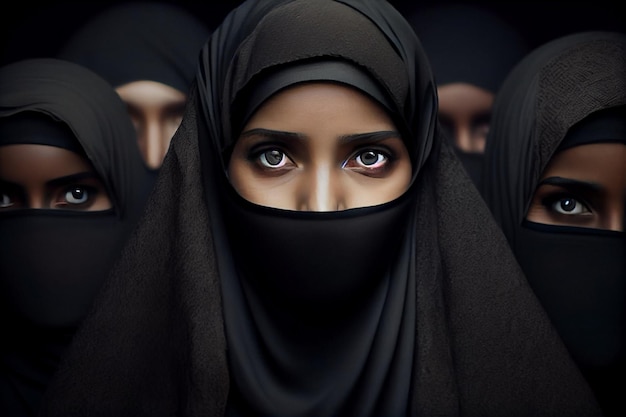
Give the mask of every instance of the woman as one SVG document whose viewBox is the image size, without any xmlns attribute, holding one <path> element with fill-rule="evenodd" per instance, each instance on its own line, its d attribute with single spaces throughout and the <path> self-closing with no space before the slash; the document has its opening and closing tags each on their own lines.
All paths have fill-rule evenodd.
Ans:
<svg viewBox="0 0 626 417">
<path fill-rule="evenodd" d="M 294 1 L 246 2 L 230 13 L 203 48 L 197 79 L 183 121 L 163 166 L 151 205 L 91 318 L 84 326 L 48 399 L 45 415 L 100 415 L 323 416 L 489 415 L 596 415 L 595 401 L 524 280 L 502 236 L 450 148 L 441 142 L 435 129 L 437 98 L 426 58 L 409 24 L 388 3 L 377 1 Z M 497 265 L 482 261 L 499 258 Z"/>
<path fill-rule="evenodd" d="M 131 140 L 134 131 L 121 100 L 105 81 L 93 73 L 75 64 L 54 59 L 29 59 L 0 67 L 0 306 L 2 327 L 0 389 L 0 414 L 8 416 L 35 416 L 41 397 L 76 329 L 89 309 L 123 243 L 139 216 L 143 203 L 139 191 L 145 175 L 140 156 Z"/>
<path fill-rule="evenodd" d="M 129 2 L 107 9 L 82 26 L 62 47 L 57 57 L 84 65 L 97 73 L 111 83 L 127 105 L 130 116 L 137 131 L 137 143 L 147 168 L 155 175 L 161 165 L 173 135 L 180 124 L 188 92 L 195 73 L 199 51 L 210 33 L 204 23 L 184 9 L 173 4 L 144 2 Z"/>
<path fill-rule="evenodd" d="M 476 186 L 480 187 L 482 162 L 495 94 L 508 73 L 530 49 L 520 30 L 492 11 L 475 4 L 453 3 L 426 7 L 419 5 L 414 8 L 409 19 L 424 47 L 432 66 L 438 90 L 439 104 L 439 118 L 445 131 L 454 144 L 458 155 Z"/>
<path fill-rule="evenodd" d="M 626 54 L 626 36 L 620 33 L 600 32 L 585 32 L 556 39 L 538 48 L 521 62 L 506 80 L 496 100 L 492 125 L 487 147 L 483 194 L 505 234 L 530 283 L 573 357 L 590 383 L 607 415 L 623 415 L 626 410 L 623 399 L 626 346 L 624 323 L 626 316 L 626 280 L 624 260 L 624 213 L 626 190 Z"/>
</svg>

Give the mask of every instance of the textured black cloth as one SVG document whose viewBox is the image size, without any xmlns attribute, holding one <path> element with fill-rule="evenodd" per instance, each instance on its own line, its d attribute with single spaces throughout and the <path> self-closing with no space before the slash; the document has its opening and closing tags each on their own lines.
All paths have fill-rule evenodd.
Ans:
<svg viewBox="0 0 626 417">
<path fill-rule="evenodd" d="M 626 38 L 624 34 L 601 32 L 585 32 L 556 39 L 536 49 L 517 66 L 505 82 L 495 102 L 493 119 L 485 155 L 486 161 L 483 179 L 483 195 L 504 231 L 528 279 L 576 362 L 590 383 L 607 415 L 623 415 L 626 411 L 624 374 L 626 370 L 626 302 L 625 233 L 576 227 L 541 225 L 524 220 L 541 176 L 553 155 L 560 150 L 583 144 L 606 142 L 623 143 L 626 138 L 626 121 L 624 110 L 626 102 Z"/>
<path fill-rule="evenodd" d="M 66 363 L 49 395 L 44 415 L 322 416 L 477 416 L 598 415 L 593 396 L 535 298 L 496 224 L 450 147 L 442 142 L 436 129 L 437 93 L 425 55 L 408 22 L 384 1 L 245 1 L 228 15 L 203 48 L 198 75 L 182 125 L 174 139 L 146 213 L 90 318 L 81 329 Z M 394 107 L 391 113 L 410 151 L 414 174 L 410 189 L 398 199 L 376 206 L 324 213 L 288 211 L 257 206 L 240 198 L 228 183 L 224 164 L 244 117 L 238 98 L 244 97 L 270 73 L 312 62 L 347 62 L 376 82 Z M 272 264 L 291 269 L 293 275 L 267 273 Z M 368 245 L 362 225 L 372 222 L 372 245 Z M 291 251 L 308 267 L 300 273 Z M 340 82 L 363 89 L 353 77 Z M 381 250 L 377 237 L 383 238 L 392 248 Z M 362 280 L 352 274 L 349 267 L 361 268 Z M 360 264 L 371 261 L 377 267 L 371 272 Z M 269 230 L 280 230 L 277 239 L 265 234 Z M 335 247 L 344 250 L 324 259 Z M 371 260 L 370 249 L 382 258 Z M 349 245 L 349 235 L 361 240 Z M 300 249 L 286 248 L 294 240 Z M 257 263 L 268 262 L 255 272 Z"/>
<path fill-rule="evenodd" d="M 76 329 L 88 312 L 95 297 L 139 216 L 144 202 L 139 191 L 145 173 L 140 156 L 131 139 L 135 134 L 124 105 L 111 86 L 91 71 L 72 63 L 53 59 L 32 59 L 9 64 L 0 70 L 0 146 L 16 143 L 36 143 L 72 149 L 80 147 L 80 155 L 86 155 L 106 187 L 112 202 L 112 209 L 94 212 L 80 212 L 57 209 L 21 209 L 0 211 L 0 322 L 2 326 L 0 388 L 0 414 L 4 416 L 35 416 L 41 397 Z M 28 128 L 15 131 L 26 122 Z"/>
</svg>

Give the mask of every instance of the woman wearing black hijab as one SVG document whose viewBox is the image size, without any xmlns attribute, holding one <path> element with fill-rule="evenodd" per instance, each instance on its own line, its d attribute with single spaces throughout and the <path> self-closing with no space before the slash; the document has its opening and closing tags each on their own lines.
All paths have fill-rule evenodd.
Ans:
<svg viewBox="0 0 626 417">
<path fill-rule="evenodd" d="M 519 29 L 493 11 L 475 4 L 452 3 L 425 7 L 418 4 L 408 18 L 422 43 L 430 61 L 438 88 L 439 106 L 439 118 L 446 133 L 455 145 L 455 149 L 465 168 L 475 184 L 480 187 L 484 148 L 491 118 L 491 111 L 495 95 L 509 71 L 531 50 Z"/>
<path fill-rule="evenodd" d="M 377 416 L 440 415 L 597 415 L 595 400 L 533 295 L 497 227 L 454 154 L 435 129 L 437 97 L 428 62 L 411 27 L 386 1 L 294 1 L 249 1 L 232 11 L 203 48 L 197 78 L 182 124 L 167 155 L 149 207 L 90 318 L 86 322 L 52 388 L 43 415 Z M 391 168 L 379 171 L 382 182 L 399 172 L 399 191 L 373 195 L 374 179 L 360 177 L 360 170 L 380 163 Z M 329 141 L 334 164 L 314 155 L 314 149 L 329 137 L 308 134 L 338 127 L 350 125 Z M 301 98 L 300 93 L 321 91 L 338 93 L 337 102 Z M 252 183 L 238 168 L 257 174 L 281 166 L 277 174 Z M 363 129 L 353 124 L 355 107 L 374 116 Z M 291 178 L 317 180 L 286 193 Z M 353 180 L 370 185 L 361 189 L 369 201 L 344 184 Z M 310 169 L 342 179 L 331 183 L 326 175 L 305 176 Z M 326 197 L 320 197 L 318 182 L 328 184 Z M 339 113 L 327 114 L 340 103 L 345 106 Z"/>
<path fill-rule="evenodd" d="M 30 59 L 0 67 L 0 320 L 2 329 L 0 387 L 0 414 L 4 416 L 36 416 L 41 397 L 76 329 L 87 312 L 130 231 L 138 219 L 143 202 L 139 191 L 145 174 L 139 154 L 131 139 L 135 133 L 122 102 L 113 89 L 102 79 L 88 70 L 75 64 L 54 59 Z"/>
<path fill-rule="evenodd" d="M 495 102 L 493 123 L 487 144 L 483 194 L 506 236 L 530 283 L 573 357 L 590 383 L 607 415 L 623 415 L 626 411 L 624 375 L 626 371 L 626 291 L 624 218 L 626 165 L 626 36 L 620 33 L 586 32 L 562 37 L 537 48 L 516 67 L 505 82 Z"/>
<path fill-rule="evenodd" d="M 203 22 L 181 7 L 167 3 L 138 1 L 120 4 L 105 10 L 86 23 L 76 31 L 60 50 L 58 57 L 81 64 L 94 71 L 111 83 L 127 105 L 137 132 L 138 145 L 147 168 L 156 174 L 168 149 L 172 136 L 180 124 L 188 92 L 194 76 L 200 49 L 207 39 L 210 32 Z"/>
</svg>

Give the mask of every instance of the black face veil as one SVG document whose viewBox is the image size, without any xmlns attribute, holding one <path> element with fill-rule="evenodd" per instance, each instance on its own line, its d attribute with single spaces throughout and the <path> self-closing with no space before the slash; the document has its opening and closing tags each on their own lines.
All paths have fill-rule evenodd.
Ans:
<svg viewBox="0 0 626 417">
<path fill-rule="evenodd" d="M 594 401 L 521 274 L 503 237 L 451 149 L 440 140 L 435 129 L 436 92 L 425 54 L 408 23 L 388 3 L 378 0 L 280 0 L 245 2 L 229 14 L 202 50 L 197 79 L 182 124 L 173 140 L 148 208 L 96 309 L 84 325 L 50 394 L 43 415 L 88 414 L 92 412 L 160 415 L 326 415 L 363 416 L 596 414 Z M 225 159 L 246 115 L 246 104 L 275 75 L 285 87 L 285 77 L 303 69 L 296 81 L 319 80 L 320 74 L 363 91 L 388 108 L 410 151 L 414 175 L 412 186 L 402 197 L 382 205 L 335 212 L 299 212 L 259 207 L 240 198 L 227 181 Z M 369 226 L 385 245 L 361 238 Z M 351 67 L 345 72 L 328 71 L 327 62 Z M 332 253 L 322 245 L 330 241 L 342 249 Z M 306 65 L 321 63 L 313 78 Z M 272 264 L 290 271 L 271 275 Z M 301 261 L 291 262 L 289 249 Z M 282 231 L 272 238 L 269 229 Z"/>
</svg>

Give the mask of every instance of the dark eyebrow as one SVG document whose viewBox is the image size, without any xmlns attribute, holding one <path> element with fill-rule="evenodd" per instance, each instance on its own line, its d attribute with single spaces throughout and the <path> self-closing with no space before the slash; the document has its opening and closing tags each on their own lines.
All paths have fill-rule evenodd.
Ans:
<svg viewBox="0 0 626 417">
<path fill-rule="evenodd" d="M 396 138 L 401 139 L 400 133 L 396 131 L 377 131 L 375 132 L 371 132 L 355 134 L 345 135 L 340 136 L 339 140 L 342 145 L 357 141 L 363 143 L 374 143 L 382 141 L 386 139 L 392 138 Z"/>
<path fill-rule="evenodd" d="M 95 172 L 89 171 L 81 172 L 74 174 L 62 177 L 56 178 L 52 180 L 46 182 L 46 187 L 57 187 L 80 181 L 84 179 L 95 179 L 100 180 L 100 178 Z"/>
<path fill-rule="evenodd" d="M 339 137 L 340 144 L 343 145 L 356 141 L 366 143 L 375 143 L 390 138 L 401 138 L 399 132 L 395 131 L 375 131 L 377 132 L 372 132 L 344 135 Z M 259 128 L 255 128 L 244 132 L 239 137 L 247 137 L 256 135 L 261 136 L 270 137 L 282 140 L 307 140 L 306 136 L 298 133 L 272 130 Z"/>
<path fill-rule="evenodd" d="M 284 140 L 294 140 L 292 139 L 303 140 L 307 138 L 305 136 L 294 132 L 290 132 L 273 130 L 260 128 L 255 128 L 244 132 L 240 134 L 240 137 L 261 136 L 274 138 Z"/>
<path fill-rule="evenodd" d="M 550 185 L 568 187 L 591 190 L 597 192 L 603 191 L 603 187 L 601 185 L 594 182 L 590 182 L 555 176 L 546 178 L 539 182 L 538 186 L 545 185 L 543 184 Z"/>
</svg>

